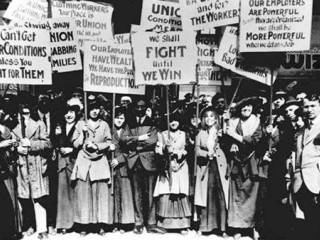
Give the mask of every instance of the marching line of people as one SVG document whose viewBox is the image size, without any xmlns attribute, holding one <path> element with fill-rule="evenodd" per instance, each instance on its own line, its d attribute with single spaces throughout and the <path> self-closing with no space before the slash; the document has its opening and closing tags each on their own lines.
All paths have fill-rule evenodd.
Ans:
<svg viewBox="0 0 320 240">
<path fill-rule="evenodd" d="M 0 240 L 19 239 L 22 235 L 31 236 L 35 231 L 42 240 L 52 234 L 78 231 L 82 237 L 91 232 L 100 233 L 133 231 L 139 235 L 145 230 L 151 233 L 179 232 L 185 236 L 191 228 L 197 230 L 199 234 L 212 234 L 239 239 L 243 236 L 270 240 L 291 239 L 308 236 L 315 240 L 319 235 L 320 147 L 320 99 L 318 93 L 301 93 L 296 96 L 289 96 L 280 90 L 275 93 L 272 116 L 265 110 L 268 103 L 261 97 L 246 97 L 227 108 L 224 96 L 218 93 L 212 98 L 201 98 L 199 120 L 197 116 L 195 99 L 187 98 L 183 101 L 171 101 L 169 117 L 164 109 L 165 104 L 156 97 L 149 102 L 142 98 L 134 102 L 128 96 L 122 97 L 120 106 L 112 106 L 103 95 L 89 95 L 85 110 L 81 92 L 70 95 L 62 94 L 53 98 L 45 93 L 39 95 L 37 101 L 26 92 L 20 92 L 18 96 L 4 95 L 0 103 L 0 213 Z"/>
</svg>

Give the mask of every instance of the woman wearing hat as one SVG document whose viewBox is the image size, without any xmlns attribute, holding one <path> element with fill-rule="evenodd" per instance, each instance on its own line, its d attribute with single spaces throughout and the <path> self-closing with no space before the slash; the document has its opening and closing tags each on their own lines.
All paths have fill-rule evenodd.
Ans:
<svg viewBox="0 0 320 240">
<path fill-rule="evenodd" d="M 114 124 L 115 128 L 115 132 L 113 133 L 112 142 L 115 146 L 114 157 L 111 162 L 111 167 L 114 168 L 114 221 L 115 227 L 114 231 L 120 230 L 121 233 L 128 229 L 129 224 L 134 224 L 134 211 L 132 190 L 128 172 L 127 158 L 129 151 L 125 139 L 128 135 L 129 130 L 126 121 L 126 107 L 119 107 L 115 109 Z"/>
<path fill-rule="evenodd" d="M 79 144 L 76 140 L 81 134 L 83 122 L 78 122 L 80 115 L 80 111 L 82 104 L 74 99 L 70 99 L 67 104 L 64 110 L 64 122 L 57 124 L 53 138 L 53 144 L 56 151 L 58 166 L 58 184 L 57 207 L 57 211 L 56 228 L 60 230 L 63 234 L 73 226 L 74 220 L 74 190 L 70 179 L 76 157 L 78 152 Z"/>
<path fill-rule="evenodd" d="M 219 130 L 218 115 L 213 107 L 207 107 L 201 111 L 201 129 L 196 138 L 197 170 L 195 192 L 195 203 L 200 220 L 200 224 L 199 229 L 200 233 L 205 232 L 209 233 L 210 232 L 215 231 L 220 234 L 224 233 L 226 230 L 227 202 L 228 196 L 228 182 L 225 177 L 227 173 L 227 164 L 225 154 L 221 149 L 219 143 L 218 128 Z"/>
<path fill-rule="evenodd" d="M 257 176 L 258 176 L 258 158 L 256 154 L 257 147 L 262 137 L 262 132 L 260 122 L 260 120 L 253 112 L 257 102 L 257 98 L 245 98 L 236 105 L 236 117 L 231 119 L 226 131 L 229 138 L 230 150 L 229 160 L 230 164 L 230 193 L 228 217 L 228 226 L 233 229 L 235 239 L 239 239 L 243 233 L 246 234 L 252 235 L 255 224 L 256 202 L 258 194 L 259 184 Z"/>
<path fill-rule="evenodd" d="M 170 119 L 170 132 L 167 130 L 162 132 L 159 135 L 156 152 L 163 157 L 168 167 L 164 172 L 164 174 L 158 176 L 153 196 L 156 198 L 157 207 L 156 210 L 156 214 L 158 218 L 157 225 L 159 228 L 180 230 L 182 234 L 187 234 L 187 230 L 190 226 L 191 210 L 188 195 L 189 197 L 189 176 L 188 165 L 186 159 L 186 136 L 185 132 L 179 129 L 181 117 L 177 114 L 171 114 Z"/>
<path fill-rule="evenodd" d="M 75 199 L 74 203 L 75 207 L 74 218 L 74 222 L 80 224 L 81 231 L 81 235 L 86 235 L 89 230 L 88 225 L 93 224 L 98 227 L 100 234 L 104 234 L 104 224 L 113 224 L 113 202 L 111 194 L 110 175 L 110 169 L 106 153 L 107 150 L 113 150 L 111 146 L 111 135 L 109 125 L 104 121 L 99 118 L 100 108 L 99 102 L 94 98 L 88 100 L 88 119 L 83 127 L 80 136 L 75 143 L 82 145 L 82 149 L 79 151 L 71 177 L 71 180 L 75 180 Z"/>
</svg>

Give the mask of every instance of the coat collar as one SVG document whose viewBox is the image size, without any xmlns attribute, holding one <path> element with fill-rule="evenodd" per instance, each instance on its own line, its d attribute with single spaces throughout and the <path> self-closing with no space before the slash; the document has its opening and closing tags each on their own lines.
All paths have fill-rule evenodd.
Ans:
<svg viewBox="0 0 320 240">
<path fill-rule="evenodd" d="M 311 141 L 320 133 L 320 116 L 319 116 L 314 120 L 312 128 L 310 129 L 309 129 L 306 127 L 305 126 L 304 133 L 304 145 L 308 144 Z"/>
<path fill-rule="evenodd" d="M 39 124 L 37 122 L 30 118 L 27 122 L 26 125 L 26 131 L 25 129 L 26 136 L 24 137 L 30 138 L 28 139 L 32 138 L 35 133 L 39 127 Z M 21 121 L 17 126 L 13 132 L 14 132 L 16 136 L 23 137 L 22 134 L 22 128 Z"/>
</svg>

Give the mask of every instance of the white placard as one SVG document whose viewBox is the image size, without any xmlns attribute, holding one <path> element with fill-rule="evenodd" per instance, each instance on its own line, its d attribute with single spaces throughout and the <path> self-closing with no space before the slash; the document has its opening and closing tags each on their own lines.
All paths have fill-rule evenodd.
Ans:
<svg viewBox="0 0 320 240">
<path fill-rule="evenodd" d="M 239 50 L 238 49 L 238 28 L 229 26 L 226 28 L 222 38 L 220 44 L 218 51 L 215 56 L 215 63 L 238 74 L 246 77 L 260 82 L 264 84 L 271 85 L 271 70 L 265 67 L 251 66 L 247 66 L 240 64 L 237 60 Z M 276 75 L 274 73 L 274 82 Z"/>
<path fill-rule="evenodd" d="M 3 28 L 0 28 L 0 83 L 20 84 L 43 85 L 52 84 L 51 71 L 49 34 L 48 31 L 39 29 L 35 30 L 22 28 Z"/>
<path fill-rule="evenodd" d="M 217 27 L 222 26 L 239 23 L 239 4 L 240 0 L 185 0 L 181 0 L 181 13 L 182 23 L 185 29 L 199 30 L 208 29 L 212 29 L 213 27 Z"/>
<path fill-rule="evenodd" d="M 214 56 L 218 48 L 216 43 L 215 38 L 213 34 L 207 35 L 199 34 L 196 39 L 197 47 L 198 65 L 199 65 L 197 74 L 198 74 L 199 85 L 222 85 L 222 74 L 221 67 L 214 63 Z M 225 85 L 231 85 L 231 80 L 230 80 L 224 82 Z"/>
<path fill-rule="evenodd" d="M 74 19 L 68 18 L 63 18 L 59 19 L 49 19 L 37 22 L 26 22 L 19 24 L 14 22 L 13 26 L 18 27 L 23 27 L 33 29 L 33 30 L 40 29 L 46 30 L 50 38 L 51 55 L 52 59 L 51 63 L 53 71 L 63 72 L 67 72 L 81 70 L 82 66 L 80 52 L 78 45 L 78 41 L 75 23 Z"/>
<path fill-rule="evenodd" d="M 145 95 L 145 86 L 136 86 L 134 79 L 133 70 L 132 48 L 130 43 L 120 44 L 112 43 L 110 44 L 94 42 L 86 42 L 84 50 L 84 91 L 103 92 L 125 94 Z"/>
<path fill-rule="evenodd" d="M 142 29 L 147 31 L 164 32 L 182 30 L 182 25 L 180 11 L 180 3 L 169 2 L 157 0 L 143 0 L 143 4 L 142 9 L 140 25 Z"/>
<path fill-rule="evenodd" d="M 279 1 L 271 0 L 262 0 L 256 1 L 242 0 L 241 3 L 240 39 L 240 52 L 273 52 L 296 51 L 309 50 L 310 46 L 312 15 L 312 0 Z"/>
<path fill-rule="evenodd" d="M 48 2 L 45 0 L 12 0 L 9 5 L 3 17 L 9 19 L 14 22 L 29 21 L 37 21 L 48 18 Z"/>
<path fill-rule="evenodd" d="M 159 33 L 147 32 L 139 32 L 132 35 L 132 42 L 134 53 L 135 77 L 137 85 L 144 84 L 152 85 L 159 84 L 168 85 L 173 83 L 180 84 L 187 84 L 195 80 L 195 73 L 197 57 L 196 55 L 197 51 L 195 40 L 195 32 L 178 31 L 178 32 Z"/>
<path fill-rule="evenodd" d="M 95 41 L 108 41 L 113 40 L 113 35 L 111 21 L 113 11 L 113 7 L 110 5 L 104 5 L 92 2 L 86 1 L 66 1 L 64 2 L 56 0 L 52 2 L 52 14 L 54 18 L 70 17 L 75 19 L 80 48 L 84 47 L 83 46 L 83 42 L 88 40 Z"/>
</svg>

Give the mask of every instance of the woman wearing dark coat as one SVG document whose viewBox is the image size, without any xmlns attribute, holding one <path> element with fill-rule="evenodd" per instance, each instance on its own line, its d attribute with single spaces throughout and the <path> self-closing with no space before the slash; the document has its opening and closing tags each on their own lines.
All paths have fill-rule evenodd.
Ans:
<svg viewBox="0 0 320 240">
<path fill-rule="evenodd" d="M 239 102 L 237 106 L 237 117 L 231 119 L 226 131 L 227 135 L 229 136 L 230 152 L 229 158 L 230 170 L 230 178 L 231 182 L 230 187 L 230 193 L 228 217 L 228 226 L 234 230 L 235 239 L 239 239 L 243 233 L 252 235 L 255 224 L 256 205 L 259 187 L 258 174 L 258 164 L 259 160 L 256 154 L 257 147 L 262 137 L 262 131 L 259 118 L 253 114 L 253 109 L 255 105 L 255 98 L 246 98 Z"/>
<path fill-rule="evenodd" d="M 57 213 L 56 228 L 60 230 L 64 233 L 73 226 L 74 221 L 74 208 L 73 210 L 74 202 L 74 190 L 72 185 L 71 176 L 75 160 L 77 156 L 78 150 L 79 145 L 75 144 L 77 139 L 80 135 L 81 127 L 80 128 L 81 122 L 78 122 L 79 116 L 80 106 L 71 100 L 65 108 L 64 121 L 61 125 L 57 125 L 55 131 L 55 135 L 53 138 L 53 142 L 56 152 L 58 164 L 58 190 Z"/>
<path fill-rule="evenodd" d="M 0 214 L 0 239 L 9 240 L 18 239 L 19 233 L 21 233 L 21 219 L 20 212 L 18 208 L 17 196 L 16 189 L 15 172 L 13 169 L 15 159 L 15 154 L 13 151 L 12 146 L 16 143 L 11 138 L 10 130 L 4 126 L 0 124 Z"/>
<path fill-rule="evenodd" d="M 111 162 L 111 166 L 114 170 L 114 221 L 115 227 L 114 231 L 120 230 L 120 232 L 125 232 L 123 231 L 128 230 L 129 224 L 134 224 L 134 211 L 132 190 L 130 180 L 128 174 L 127 155 L 128 157 L 128 148 L 124 139 L 128 136 L 128 132 L 129 130 L 126 124 L 126 108 L 120 107 L 115 109 L 114 126 L 114 130 L 112 137 L 112 142 L 115 146 L 114 157 Z"/>
</svg>

